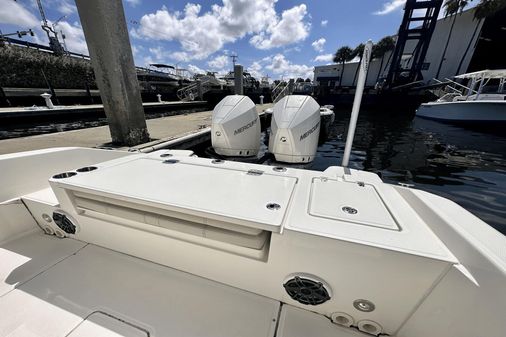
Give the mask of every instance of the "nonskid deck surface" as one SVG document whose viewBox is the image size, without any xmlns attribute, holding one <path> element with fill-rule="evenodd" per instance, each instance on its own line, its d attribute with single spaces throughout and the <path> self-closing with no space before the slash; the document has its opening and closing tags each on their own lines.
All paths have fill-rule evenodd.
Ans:
<svg viewBox="0 0 506 337">
<path fill-rule="evenodd" d="M 279 302 L 271 299 L 100 247 L 71 239 L 59 239 L 38 233 L 33 233 L 0 246 L 0 257 L 3 262 L 0 268 L 0 336 L 237 336 L 274 336 L 281 316 L 280 328 L 287 332 L 279 331 L 279 336 L 292 336 L 299 330 L 294 324 L 305 318 L 311 329 L 321 329 L 321 336 L 354 336 L 355 332 L 345 330 L 330 323 L 325 317 L 284 305 L 283 313 Z"/>
</svg>

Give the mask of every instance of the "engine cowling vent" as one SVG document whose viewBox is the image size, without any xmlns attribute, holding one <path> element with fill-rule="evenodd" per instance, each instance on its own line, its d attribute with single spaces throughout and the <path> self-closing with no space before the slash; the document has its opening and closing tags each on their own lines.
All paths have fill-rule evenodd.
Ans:
<svg viewBox="0 0 506 337">
<path fill-rule="evenodd" d="M 304 276 L 294 276 L 286 281 L 283 286 L 288 294 L 293 300 L 297 301 L 302 304 L 307 305 L 318 305 L 323 303 L 327 301 L 331 298 L 329 289 L 326 287 L 322 281 Z"/>
<path fill-rule="evenodd" d="M 58 212 L 54 212 L 52 216 L 54 221 L 56 225 L 66 233 L 69 234 L 75 234 L 76 232 L 76 225 L 64 214 Z"/>
</svg>

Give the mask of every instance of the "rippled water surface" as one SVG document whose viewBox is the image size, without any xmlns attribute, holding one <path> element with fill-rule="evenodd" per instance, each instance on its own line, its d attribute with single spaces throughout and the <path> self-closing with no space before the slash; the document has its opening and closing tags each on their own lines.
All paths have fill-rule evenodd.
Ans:
<svg viewBox="0 0 506 337">
<path fill-rule="evenodd" d="M 379 173 L 384 181 L 390 183 L 404 183 L 413 184 L 416 188 L 428 191 L 453 200 L 504 234 L 506 234 L 506 132 L 499 130 L 480 131 L 417 118 L 403 118 L 398 115 L 387 116 L 383 113 L 370 111 L 361 114 L 357 126 L 350 163 L 350 167 Z M 317 156 L 311 169 L 324 170 L 329 166 L 341 164 L 349 120 L 349 111 L 336 112 L 336 119 L 330 130 L 329 139 L 319 147 Z"/>
</svg>

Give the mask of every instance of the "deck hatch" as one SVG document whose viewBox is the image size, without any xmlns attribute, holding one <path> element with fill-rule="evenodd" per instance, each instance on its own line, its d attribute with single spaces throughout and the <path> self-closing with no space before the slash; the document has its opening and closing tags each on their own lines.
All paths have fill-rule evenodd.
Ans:
<svg viewBox="0 0 506 337">
<path fill-rule="evenodd" d="M 340 181 L 323 178 L 314 178 L 312 182 L 311 197 L 309 208 L 309 215 L 348 222 L 356 224 L 377 227 L 392 230 L 398 230 L 400 229 L 390 212 L 373 185 L 362 183 Z"/>
</svg>

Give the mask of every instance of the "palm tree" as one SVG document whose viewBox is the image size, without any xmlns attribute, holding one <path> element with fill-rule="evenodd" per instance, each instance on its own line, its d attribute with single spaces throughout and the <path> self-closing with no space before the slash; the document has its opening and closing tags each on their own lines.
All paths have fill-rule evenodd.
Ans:
<svg viewBox="0 0 506 337">
<path fill-rule="evenodd" d="M 342 63 L 342 72 L 340 78 L 339 85 L 341 88 L 342 84 L 342 79 L 344 74 L 344 70 L 345 62 L 349 61 L 352 59 L 353 51 L 349 46 L 344 46 L 340 48 L 336 51 L 336 52 L 333 59 L 333 62 L 338 63 Z"/>
<path fill-rule="evenodd" d="M 480 0 L 480 3 L 476 6 L 475 15 L 475 19 L 481 19 L 493 14 L 498 11 L 506 7 L 506 0 Z M 446 0 L 444 5 L 445 7 L 445 16 L 456 14 L 458 11 L 462 12 L 465 7 L 473 0 Z"/>
<path fill-rule="evenodd" d="M 500 10 L 506 7 L 506 0 L 481 0 L 479 4 L 476 7 L 475 14 L 475 18 L 480 19 L 484 18 L 491 15 Z"/>
<path fill-rule="evenodd" d="M 445 17 L 455 14 L 458 12 L 462 12 L 464 8 L 468 5 L 469 1 L 470 0 L 446 0 L 444 4 L 445 10 Z"/>
<path fill-rule="evenodd" d="M 445 59 L 447 49 L 450 41 L 457 16 L 456 14 L 463 11 L 464 7 L 466 7 L 469 2 L 468 0 L 446 0 L 444 4 L 445 8 L 445 18 L 452 15 L 452 21 L 448 35 L 447 39 L 436 74 L 434 78 L 438 78 L 441 70 L 442 69 L 442 65 Z"/>
<path fill-rule="evenodd" d="M 372 53 L 372 58 L 377 58 L 381 57 L 381 61 L 376 81 L 377 83 L 379 80 L 379 78 L 382 73 L 382 71 L 384 60 L 386 53 L 394 49 L 395 47 L 395 42 L 394 38 L 390 36 L 386 36 L 381 39 L 378 43 L 373 46 Z"/>
<path fill-rule="evenodd" d="M 363 55 L 365 46 L 363 43 L 361 43 L 353 50 L 353 54 L 351 58 L 353 59 L 358 56 L 359 58 L 359 62 L 356 69 L 352 85 L 353 85 L 354 87 L 358 72 L 358 70 L 359 70 Z"/>
<path fill-rule="evenodd" d="M 437 71 L 436 78 L 438 77 L 443 63 L 446 52 L 452 33 L 456 18 L 457 12 L 462 12 L 465 7 L 473 0 L 446 0 L 444 4 L 445 8 L 445 16 L 454 15 L 453 20 L 441 60 Z M 482 19 L 493 14 L 498 11 L 506 7 L 506 0 L 480 0 L 480 3 L 476 7 L 474 15 L 475 19 Z M 476 33 L 479 25 L 476 25 L 475 30 L 463 56 L 459 64 L 456 75 L 460 72 L 460 68 L 473 40 Z"/>
</svg>

